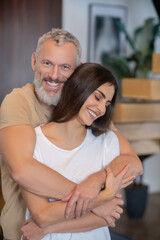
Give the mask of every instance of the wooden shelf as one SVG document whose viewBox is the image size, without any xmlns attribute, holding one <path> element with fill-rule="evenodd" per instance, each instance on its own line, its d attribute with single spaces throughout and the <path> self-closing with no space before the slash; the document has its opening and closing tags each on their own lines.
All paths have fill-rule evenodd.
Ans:
<svg viewBox="0 0 160 240">
<path fill-rule="evenodd" d="M 115 124 L 116 129 L 120 132 L 123 133 L 124 137 L 125 137 L 130 141 L 141 140 L 145 140 L 145 139 L 149 140 L 153 139 L 158 140 L 160 139 L 160 122 L 150 123 L 152 122 L 148 122 L 146 123 L 119 123 Z"/>
<path fill-rule="evenodd" d="M 152 72 L 155 73 L 160 73 L 160 54 L 153 54 L 152 57 Z"/>
<path fill-rule="evenodd" d="M 138 98 L 152 100 L 160 100 L 160 80 L 156 79 L 147 79 L 129 78 L 124 78 L 122 81 L 122 95 L 123 97 L 132 98 Z"/>
<path fill-rule="evenodd" d="M 126 102 L 121 102 L 117 103 L 115 108 L 113 120 L 114 124 L 117 129 L 130 143 L 132 147 L 138 155 L 145 155 L 159 153 L 160 151 L 160 89 L 160 79 L 144 79 L 126 78 L 122 80 L 122 96 L 128 98 L 137 99 L 136 101 Z M 153 54 L 152 61 L 152 73 L 160 73 L 160 54 Z M 140 99 L 145 99 L 145 102 L 140 101 Z"/>
<path fill-rule="evenodd" d="M 155 154 L 160 152 L 160 122 L 156 123 L 123 123 L 115 124 L 115 126 L 120 133 L 129 141 L 132 147 L 138 155 L 142 155 Z"/>
<path fill-rule="evenodd" d="M 136 103 L 130 102 L 132 103 L 124 102 L 122 103 L 118 103 L 116 104 L 113 118 L 113 122 L 118 123 L 128 123 L 147 122 L 160 122 L 160 103 L 142 103 L 138 102 Z"/>
<path fill-rule="evenodd" d="M 158 140 L 154 140 L 154 139 L 152 140 L 141 140 L 133 141 L 129 141 L 133 149 L 136 153 L 138 155 L 148 155 L 155 154 L 160 152 L 160 145 Z"/>
</svg>

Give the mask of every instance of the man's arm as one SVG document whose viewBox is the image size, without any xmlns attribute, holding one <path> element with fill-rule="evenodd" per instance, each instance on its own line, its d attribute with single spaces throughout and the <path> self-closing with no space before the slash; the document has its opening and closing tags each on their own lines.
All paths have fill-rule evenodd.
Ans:
<svg viewBox="0 0 160 240">
<path fill-rule="evenodd" d="M 121 135 L 122 134 L 117 131 L 115 131 L 115 133 L 118 138 L 119 143 L 120 147 L 120 155 L 113 160 L 109 165 L 114 175 L 116 176 L 126 164 L 129 164 L 129 167 L 125 177 L 130 176 L 134 176 L 136 177 L 143 174 L 143 169 L 142 164 L 140 160 L 134 151 L 129 143 L 125 138 L 125 137 Z"/>
<path fill-rule="evenodd" d="M 67 215 L 69 215 L 72 208 L 75 203 L 77 203 L 76 212 L 76 216 L 85 215 L 88 210 L 92 208 L 98 192 L 97 193 L 98 188 L 96 188 L 94 183 L 100 178 L 101 178 L 101 184 L 103 185 L 105 181 L 105 169 L 102 169 L 102 170 L 96 173 L 91 175 L 85 180 L 79 184 L 75 186 L 74 191 L 73 189 L 72 194 L 61 200 L 69 200 L 66 210 Z M 128 170 L 125 176 L 126 178 L 130 176 L 135 177 L 143 174 L 143 169 L 142 164 L 140 160 L 132 148 L 127 140 L 117 131 L 115 131 L 115 133 L 118 139 L 119 143 L 120 151 L 120 155 L 111 161 L 109 165 L 115 177 L 126 165 L 129 165 Z M 88 199 L 86 199 L 87 194 L 88 192 Z M 90 196 L 89 194 L 89 190 L 87 189 L 90 189 Z M 86 204 L 88 204 L 87 206 L 86 208 Z M 81 199 L 81 201 L 78 200 Z"/>
<path fill-rule="evenodd" d="M 67 195 L 73 190 L 76 185 L 72 182 L 68 180 L 53 170 L 36 161 L 32 156 L 34 151 L 35 141 L 36 138 L 34 128 L 30 125 L 19 125 L 21 126 L 6 127 L 0 131 L 0 143 L 4 157 L 10 173 L 11 177 L 20 185 L 28 190 L 37 194 L 51 198 L 61 199 L 63 197 Z M 83 208 L 83 214 L 90 209 L 94 202 L 102 185 L 103 185 L 105 181 L 105 177 L 104 170 L 100 172 L 92 175 L 81 184 L 76 187 L 74 191 L 70 202 L 68 206 L 70 211 L 75 202 L 76 202 L 80 199 L 78 206 L 80 206 L 75 210 L 79 216 L 83 205 L 86 209 Z M 142 170 L 140 160 L 139 160 L 127 141 L 117 132 L 120 144 L 120 149 L 122 147 L 123 151 L 120 152 L 125 156 L 121 156 L 115 159 L 111 164 L 111 169 L 115 175 L 121 169 L 129 162 L 131 162 L 129 169 L 137 170 L 132 175 L 140 174 Z M 88 189 L 93 189 L 89 197 L 89 193 Z M 86 204 L 82 204 L 87 197 Z M 137 167 L 135 167 L 135 163 Z M 36 183 L 33 185 L 32 183 Z"/>
<path fill-rule="evenodd" d="M 32 157 L 33 155 L 36 139 L 34 128 L 30 125 L 22 125 L 18 126 L 15 126 L 3 128 L 0 132 L 0 144 L 3 155 L 10 174 L 14 181 L 29 191 L 33 192 L 42 196 L 45 196 L 49 198 L 53 198 L 60 199 L 71 192 L 75 185 L 75 184 L 61 175 L 55 171 L 40 163 Z"/>
</svg>

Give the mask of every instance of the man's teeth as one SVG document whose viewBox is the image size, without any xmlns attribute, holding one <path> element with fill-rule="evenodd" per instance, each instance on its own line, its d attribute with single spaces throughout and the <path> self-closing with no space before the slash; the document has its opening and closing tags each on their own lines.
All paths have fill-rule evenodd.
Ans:
<svg viewBox="0 0 160 240">
<path fill-rule="evenodd" d="M 58 84 L 60 83 L 51 82 L 47 81 L 47 84 L 53 87 L 60 85 Z"/>
<path fill-rule="evenodd" d="M 92 115 L 95 119 L 97 115 L 90 110 L 88 110 L 91 115 Z"/>
</svg>

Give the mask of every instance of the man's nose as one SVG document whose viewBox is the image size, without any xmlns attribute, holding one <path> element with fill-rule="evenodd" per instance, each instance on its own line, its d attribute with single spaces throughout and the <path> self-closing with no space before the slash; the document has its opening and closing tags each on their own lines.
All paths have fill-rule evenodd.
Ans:
<svg viewBox="0 0 160 240">
<path fill-rule="evenodd" d="M 58 66 L 54 66 L 51 70 L 49 75 L 52 79 L 53 80 L 59 79 L 58 78 Z"/>
</svg>

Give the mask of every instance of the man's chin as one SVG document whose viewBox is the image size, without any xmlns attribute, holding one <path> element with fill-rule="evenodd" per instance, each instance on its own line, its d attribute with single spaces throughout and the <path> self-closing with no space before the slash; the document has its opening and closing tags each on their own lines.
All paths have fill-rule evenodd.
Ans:
<svg viewBox="0 0 160 240">
<path fill-rule="evenodd" d="M 53 105 L 54 105 L 54 106 L 58 104 L 60 97 L 61 96 L 51 96 L 53 97 L 47 96 L 47 93 L 46 95 L 40 96 L 42 95 L 38 96 L 41 101 L 46 104 L 50 106 Z"/>
<path fill-rule="evenodd" d="M 52 97 L 47 95 L 46 93 L 42 94 L 38 94 L 39 99 L 44 103 L 50 106 L 52 105 L 55 106 L 57 105 L 60 99 L 60 95 L 55 95 L 57 96 L 53 95 L 52 96 Z"/>
<path fill-rule="evenodd" d="M 40 101 L 50 106 L 53 105 L 55 106 L 59 102 L 61 94 L 62 93 L 56 94 L 58 93 L 54 94 L 50 93 L 50 95 L 45 91 L 42 85 L 40 87 L 38 83 L 39 82 L 34 82 L 36 83 L 35 86 L 35 90 L 38 97 Z"/>
</svg>

